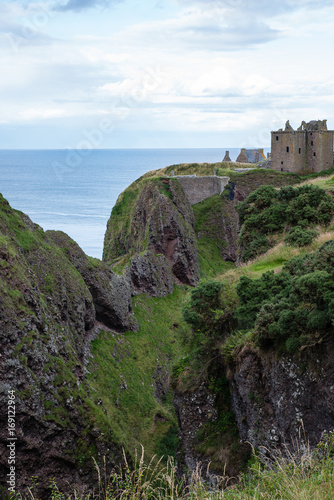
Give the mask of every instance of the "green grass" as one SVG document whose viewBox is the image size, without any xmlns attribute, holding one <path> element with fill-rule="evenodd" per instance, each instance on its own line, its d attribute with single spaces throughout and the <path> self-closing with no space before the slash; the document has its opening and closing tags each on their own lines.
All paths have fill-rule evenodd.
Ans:
<svg viewBox="0 0 334 500">
<path fill-rule="evenodd" d="M 197 242 L 198 259 L 200 268 L 200 275 L 201 279 L 210 279 L 222 274 L 231 269 L 235 269 L 235 264 L 232 262 L 228 262 L 223 259 L 218 248 L 216 240 L 204 237 L 205 238 L 198 239 Z"/>
<path fill-rule="evenodd" d="M 124 233 L 125 240 L 130 235 L 131 223 L 135 205 L 139 192 L 139 186 L 141 183 L 140 179 L 132 184 L 123 192 L 119 196 L 114 207 L 113 207 L 110 218 L 108 222 L 107 231 L 105 236 L 105 244 L 103 252 L 103 260 L 110 262 L 123 255 L 126 253 L 121 245 L 117 246 L 115 242 L 106 243 L 108 241 L 107 236 L 111 230 L 112 235 Z M 111 222 L 112 220 L 112 227 L 109 229 Z"/>
<path fill-rule="evenodd" d="M 322 175 L 313 179 L 306 180 L 302 183 L 304 184 L 311 184 L 316 185 L 324 190 L 334 192 L 334 177 L 331 173 L 331 175 L 327 176 Z"/>
<path fill-rule="evenodd" d="M 227 242 L 225 241 L 221 223 L 222 217 L 230 217 L 229 210 L 234 210 L 226 202 L 225 196 L 216 195 L 192 206 L 195 218 L 195 232 L 197 239 L 197 247 L 201 279 L 210 279 L 234 267 L 233 263 L 225 261 L 222 255 L 227 246 Z"/>
<path fill-rule="evenodd" d="M 235 283 L 239 280 L 241 276 L 247 276 L 256 279 L 260 277 L 264 272 L 272 270 L 276 272 L 279 272 L 284 264 L 289 261 L 293 256 L 304 255 L 308 253 L 313 252 L 320 248 L 324 242 L 334 239 L 334 226 L 332 225 L 327 228 L 319 228 L 319 235 L 311 244 L 304 247 L 292 247 L 284 243 L 284 235 L 276 245 L 265 253 L 253 260 L 234 269 L 228 270 L 216 278 L 222 281 L 226 279 Z"/>
<path fill-rule="evenodd" d="M 93 341 L 92 348 L 94 359 L 90 366 L 88 379 L 90 388 L 95 396 L 94 401 L 101 401 L 100 405 L 106 413 L 106 417 L 118 442 L 122 443 L 131 454 L 141 442 L 151 456 L 157 451 L 156 446 L 161 440 L 177 423 L 171 398 L 166 397 L 161 402 L 155 397 L 154 378 L 161 369 L 167 379 L 171 366 L 171 361 L 182 356 L 183 352 L 178 333 L 176 324 L 182 321 L 180 307 L 187 292 L 184 287 L 175 287 L 174 293 L 164 298 L 152 298 L 142 294 L 134 298 L 134 311 L 139 322 L 140 327 L 138 332 L 128 332 L 124 335 L 108 332 L 101 332 L 98 338 Z"/>
</svg>

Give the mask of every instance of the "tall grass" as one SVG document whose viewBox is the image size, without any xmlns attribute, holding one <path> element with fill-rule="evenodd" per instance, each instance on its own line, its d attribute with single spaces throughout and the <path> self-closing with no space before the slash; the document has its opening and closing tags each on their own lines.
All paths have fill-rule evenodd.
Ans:
<svg viewBox="0 0 334 500">
<path fill-rule="evenodd" d="M 59 490 L 54 480 L 50 482 L 50 500 L 226 500 L 267 500 L 271 499 L 292 500 L 332 500 L 334 496 L 334 431 L 327 434 L 313 452 L 303 439 L 296 441 L 294 449 L 287 449 L 272 458 L 272 453 L 265 449 L 257 456 L 254 451 L 251 465 L 248 472 L 240 477 L 238 484 L 230 486 L 230 478 L 211 476 L 210 484 L 205 479 L 199 464 L 188 480 L 178 478 L 176 465 L 171 457 L 164 466 L 161 461 L 154 458 L 147 464 L 144 459 L 144 449 L 137 455 L 133 468 L 130 468 L 125 455 L 123 465 L 117 469 L 107 473 L 107 463 L 103 463 L 102 468 L 95 463 L 97 475 L 97 492 L 78 493 L 75 489 L 67 493 Z M 39 500 L 33 489 L 28 489 L 26 493 L 18 494 L 16 498 L 23 500 Z"/>
</svg>

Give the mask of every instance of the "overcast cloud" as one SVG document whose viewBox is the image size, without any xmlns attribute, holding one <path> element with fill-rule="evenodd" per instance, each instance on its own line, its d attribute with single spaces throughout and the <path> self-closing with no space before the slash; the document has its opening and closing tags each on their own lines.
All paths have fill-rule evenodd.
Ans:
<svg viewBox="0 0 334 500">
<path fill-rule="evenodd" d="M 0 97 L 2 105 L 0 124 L 0 147 L 74 147 L 81 140 L 83 130 L 98 128 L 104 117 L 113 121 L 113 132 L 105 135 L 102 147 L 198 147 L 236 147 L 246 145 L 269 146 L 269 130 L 282 127 L 288 118 L 295 127 L 303 120 L 328 118 L 328 125 L 334 129 L 334 70 L 328 60 L 328 47 L 333 47 L 334 29 L 334 7 L 330 1 L 274 0 L 270 2 L 263 0 L 145 0 L 82 0 L 54 1 L 41 2 L 1 1 L 0 40 Z"/>
<path fill-rule="evenodd" d="M 65 2 L 57 2 L 54 7 L 55 10 L 64 11 L 74 11 L 80 12 L 85 9 L 88 9 L 96 7 L 107 7 L 113 4 L 117 3 L 123 0 L 69 0 Z"/>
</svg>

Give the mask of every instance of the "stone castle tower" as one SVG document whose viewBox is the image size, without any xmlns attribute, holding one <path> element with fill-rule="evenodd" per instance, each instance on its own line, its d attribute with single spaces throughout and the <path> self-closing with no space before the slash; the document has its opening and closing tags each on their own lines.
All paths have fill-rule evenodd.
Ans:
<svg viewBox="0 0 334 500">
<path fill-rule="evenodd" d="M 285 130 L 281 129 L 275 132 L 271 132 L 271 155 L 272 167 L 274 170 L 286 172 L 319 172 L 327 169 L 333 166 L 333 141 L 334 131 L 327 130 L 327 120 L 315 120 L 308 123 L 303 121 L 300 127 L 295 131 L 287 121 L 285 126 Z"/>
</svg>

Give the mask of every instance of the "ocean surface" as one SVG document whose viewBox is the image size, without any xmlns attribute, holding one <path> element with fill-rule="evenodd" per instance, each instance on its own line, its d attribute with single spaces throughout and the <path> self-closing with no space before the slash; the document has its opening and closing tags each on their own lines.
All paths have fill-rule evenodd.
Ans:
<svg viewBox="0 0 334 500">
<path fill-rule="evenodd" d="M 179 163 L 200 162 L 221 162 L 227 149 L 233 161 L 239 153 L 241 149 L 224 148 L 221 149 L 142 149 L 77 151 L 61 150 L 0 150 L 0 192 L 8 200 L 12 207 L 28 214 L 32 220 L 45 230 L 52 229 L 64 231 L 79 244 L 86 254 L 98 258 L 102 258 L 103 241 L 108 219 L 119 194 L 136 179 L 148 171 Z"/>
</svg>

